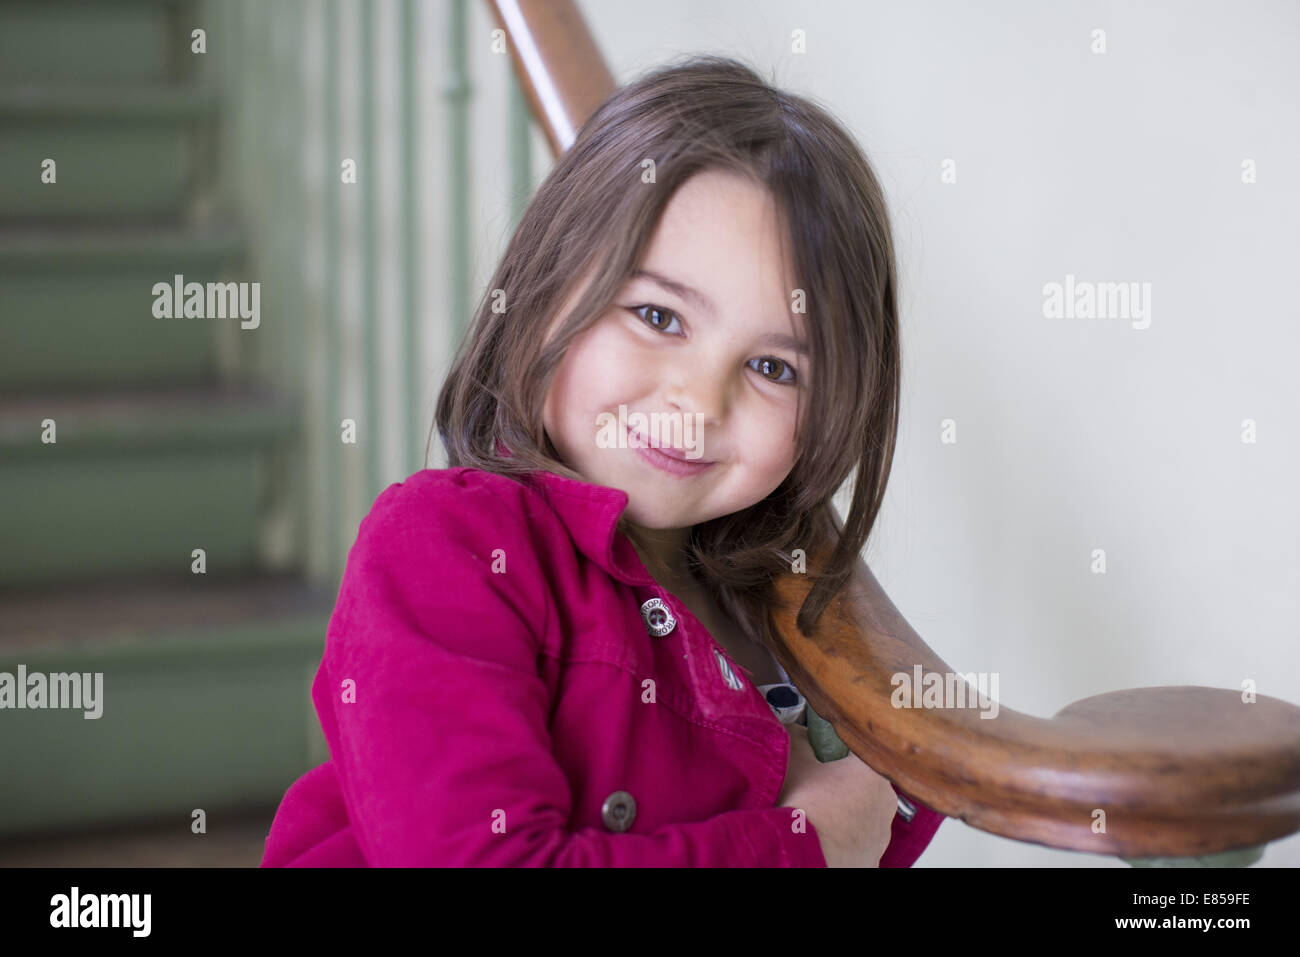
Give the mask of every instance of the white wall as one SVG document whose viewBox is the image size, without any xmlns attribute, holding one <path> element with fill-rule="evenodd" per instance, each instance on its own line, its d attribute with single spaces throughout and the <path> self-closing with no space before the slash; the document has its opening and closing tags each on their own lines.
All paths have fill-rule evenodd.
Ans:
<svg viewBox="0 0 1300 957">
<path fill-rule="evenodd" d="M 889 195 L 901 264 L 905 368 L 900 442 L 888 497 L 867 557 L 894 601 L 936 652 L 957 670 L 998 672 L 1002 705 L 1045 718 L 1077 699 L 1121 688 L 1185 684 L 1234 689 L 1253 678 L 1260 693 L 1300 703 L 1300 453 L 1296 427 L 1300 390 L 1292 369 L 1300 342 L 1291 283 L 1300 246 L 1296 162 L 1300 155 L 1300 9 L 1293 3 L 1010 3 L 723 0 L 663 0 L 653 5 L 587 0 L 581 6 L 620 83 L 682 52 L 722 52 L 746 58 L 790 90 L 815 96 L 836 111 L 864 145 Z M 423 169 L 427 395 L 424 428 L 447 363 L 441 85 L 445 4 L 422 7 Z M 477 297 L 508 235 L 505 58 L 489 53 L 489 15 L 473 5 L 471 61 L 476 85 L 473 248 Z M 917 866 L 1125 866 L 1111 858 L 1057 851 L 992 836 L 949 820 Z M 1044 319 L 1043 287 L 1069 273 L 1079 281 L 1151 283 L 1150 326 L 1140 330 L 1124 319 Z M 1260 866 L 1300 865 L 1300 836 L 1273 844 Z M 806 31 L 807 53 L 790 53 L 791 30 Z M 956 444 L 940 441 L 944 419 L 956 421 Z M 1105 549 L 1106 574 L 1091 571 L 1093 549 Z M 1093 29 L 1105 30 L 1106 53 L 1091 53 Z M 1258 182 L 1242 183 L 1242 161 L 1256 162 Z M 956 161 L 957 182 L 941 182 L 941 163 Z M 539 180 L 548 163 L 540 136 L 535 142 Z M 1244 419 L 1257 423 L 1257 442 L 1242 442 Z"/>
</svg>

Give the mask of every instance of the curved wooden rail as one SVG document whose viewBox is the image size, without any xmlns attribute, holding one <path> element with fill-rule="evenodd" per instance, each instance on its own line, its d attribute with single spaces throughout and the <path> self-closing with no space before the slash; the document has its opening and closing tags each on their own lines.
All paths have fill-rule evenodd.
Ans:
<svg viewBox="0 0 1300 957">
<path fill-rule="evenodd" d="M 875 770 L 938 811 L 995 834 L 1054 847 L 1128 857 L 1193 856 L 1255 846 L 1300 830 L 1300 707 L 1264 695 L 1247 704 L 1239 691 L 1197 687 L 1155 687 L 1113 692 L 1080 700 L 1045 720 L 999 706 L 995 717 L 985 719 L 972 691 L 968 708 L 894 707 L 894 675 L 955 675 L 906 622 L 861 559 L 844 591 L 830 604 L 812 637 L 803 635 L 794 623 L 835 531 L 828 528 L 824 546 L 810 550 L 807 574 L 789 573 L 778 581 L 775 617 L 783 645 L 772 649 L 817 713 L 829 720 L 848 747 Z M 573 0 L 488 0 L 495 17 L 510 39 L 511 54 L 535 112 L 556 154 L 568 148 L 585 119 L 614 88 L 613 80 Z"/>
<path fill-rule="evenodd" d="M 1300 707 L 1263 695 L 1246 704 L 1240 691 L 1191 686 L 1139 688 L 1084 698 L 1045 720 L 1000 706 L 986 719 L 972 687 L 962 680 L 967 708 L 894 707 L 897 675 L 956 675 L 909 626 L 862 560 L 810 638 L 794 627 L 797 613 L 812 584 L 808 575 L 789 574 L 779 581 L 775 616 L 785 647 L 773 649 L 802 693 L 860 759 L 933 808 L 990 833 L 1060 848 L 1131 857 L 1202 855 L 1262 844 L 1300 829 Z M 1094 830 L 1099 811 L 1104 812 L 1105 831 Z"/>
</svg>

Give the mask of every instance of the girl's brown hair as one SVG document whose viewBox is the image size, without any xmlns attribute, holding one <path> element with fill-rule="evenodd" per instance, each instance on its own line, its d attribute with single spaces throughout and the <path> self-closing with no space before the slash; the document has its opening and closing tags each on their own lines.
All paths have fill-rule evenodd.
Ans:
<svg viewBox="0 0 1300 957">
<path fill-rule="evenodd" d="M 542 408 L 552 375 L 571 340 L 605 313 L 640 264 L 661 215 L 677 189 L 696 173 L 715 168 L 748 176 L 773 194 L 784 231 L 785 255 L 807 304 L 806 334 L 816 381 L 799 403 L 795 465 L 786 480 L 768 497 L 745 510 L 698 524 L 691 531 L 687 566 L 718 604 L 751 638 L 771 645 L 774 627 L 770 614 L 774 576 L 791 571 L 793 551 L 832 548 L 797 619 L 807 635 L 852 572 L 881 506 L 895 449 L 901 383 L 894 251 L 884 195 L 870 164 L 850 134 L 821 105 L 770 86 L 751 68 L 731 58 L 698 55 L 656 70 L 613 93 L 591 116 L 532 198 L 486 290 L 438 398 L 435 423 L 452 467 L 470 466 L 522 481 L 534 469 L 588 481 L 561 462 L 542 425 Z M 838 529 L 831 498 L 857 466 L 850 511 Z M 545 337 L 586 276 L 592 279 L 567 318 Z M 494 312 L 492 290 L 505 290 L 507 312 Z M 654 184 L 642 182 L 643 160 L 654 160 Z M 507 458 L 497 453 L 498 439 L 510 450 Z"/>
</svg>

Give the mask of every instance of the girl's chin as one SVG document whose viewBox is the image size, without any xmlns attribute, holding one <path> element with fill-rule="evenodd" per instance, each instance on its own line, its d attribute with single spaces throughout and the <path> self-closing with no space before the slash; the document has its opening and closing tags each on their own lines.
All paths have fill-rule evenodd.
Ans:
<svg viewBox="0 0 1300 957">
<path fill-rule="evenodd" d="M 650 531 L 683 528 L 696 524 L 704 519 L 692 512 L 680 511 L 681 501 L 666 495 L 659 496 L 629 492 L 629 503 L 623 514 L 628 521 L 643 529 Z"/>
</svg>

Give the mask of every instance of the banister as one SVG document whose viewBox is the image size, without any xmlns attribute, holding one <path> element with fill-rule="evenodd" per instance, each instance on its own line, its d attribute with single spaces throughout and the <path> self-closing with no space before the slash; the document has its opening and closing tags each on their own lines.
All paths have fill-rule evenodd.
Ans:
<svg viewBox="0 0 1300 957">
<path fill-rule="evenodd" d="M 494 17 L 509 39 L 509 52 L 533 112 L 547 138 L 554 156 L 568 149 L 585 120 L 615 88 L 614 81 L 575 3 L 531 0 L 488 0 Z"/>
<path fill-rule="evenodd" d="M 917 670 L 944 680 L 957 673 L 927 646 L 892 603 L 861 558 L 847 586 L 830 605 L 811 638 L 794 627 L 799 608 L 812 585 L 807 575 L 790 573 L 777 580 L 774 617 L 785 646 L 772 649 L 817 713 L 831 722 L 849 748 L 875 770 L 938 811 L 993 834 L 1054 847 L 1137 858 L 1203 855 L 1261 845 L 1300 829 L 1300 708 L 1264 694 L 1247 703 L 1241 691 L 1191 686 L 1150 687 L 1113 692 L 1077 701 L 1045 720 L 1000 705 L 991 719 L 979 703 L 955 708 L 895 707 L 894 694 Z M 829 549 L 823 548 L 808 567 L 818 565 Z M 1097 830 L 1100 809 L 1106 829 Z"/>
</svg>

